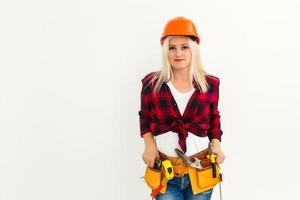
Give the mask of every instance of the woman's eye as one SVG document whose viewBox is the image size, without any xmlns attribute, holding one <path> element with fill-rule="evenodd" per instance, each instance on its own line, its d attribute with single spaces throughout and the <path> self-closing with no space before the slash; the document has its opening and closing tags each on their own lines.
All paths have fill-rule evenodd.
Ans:
<svg viewBox="0 0 300 200">
<path fill-rule="evenodd" d="M 190 47 L 188 46 L 182 46 L 182 49 L 188 49 Z"/>
<path fill-rule="evenodd" d="M 175 50 L 175 47 L 169 47 L 169 50 Z"/>
</svg>

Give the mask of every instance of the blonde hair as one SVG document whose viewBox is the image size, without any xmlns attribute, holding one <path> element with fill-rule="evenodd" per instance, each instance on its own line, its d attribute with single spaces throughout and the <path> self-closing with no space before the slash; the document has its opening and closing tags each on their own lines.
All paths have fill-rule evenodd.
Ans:
<svg viewBox="0 0 300 200">
<path fill-rule="evenodd" d="M 209 86 L 207 82 L 205 77 L 206 73 L 201 62 L 200 56 L 200 52 L 198 44 L 189 37 L 188 36 L 188 41 L 190 49 L 192 54 L 192 58 L 190 66 L 190 71 L 189 73 L 191 84 L 194 79 L 200 91 L 204 92 L 203 93 L 207 92 Z M 162 48 L 161 69 L 160 71 L 154 73 L 152 80 L 153 82 L 156 78 L 158 80 L 157 81 L 155 85 L 154 91 L 159 91 L 163 83 L 163 82 L 172 80 L 173 76 L 173 73 L 172 68 L 170 64 L 168 56 L 169 52 L 169 43 L 172 38 L 172 36 L 168 36 L 164 41 Z"/>
</svg>

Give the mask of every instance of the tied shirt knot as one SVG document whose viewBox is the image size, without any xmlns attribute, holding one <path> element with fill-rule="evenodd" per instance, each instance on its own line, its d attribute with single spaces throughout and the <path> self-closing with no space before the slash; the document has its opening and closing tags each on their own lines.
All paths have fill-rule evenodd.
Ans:
<svg viewBox="0 0 300 200">
<path fill-rule="evenodd" d="M 188 136 L 188 130 L 187 132 L 188 127 L 190 126 L 181 119 L 176 119 L 178 120 L 174 120 L 171 127 L 172 127 L 171 130 L 178 133 L 179 141 L 179 145 L 184 152 L 186 152 L 186 139 Z"/>
</svg>

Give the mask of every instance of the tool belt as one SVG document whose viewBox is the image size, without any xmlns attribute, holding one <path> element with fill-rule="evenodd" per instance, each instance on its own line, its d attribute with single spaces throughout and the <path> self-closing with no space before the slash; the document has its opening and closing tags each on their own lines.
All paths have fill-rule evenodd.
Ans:
<svg viewBox="0 0 300 200">
<path fill-rule="evenodd" d="M 189 156 L 190 160 L 194 161 L 194 157 L 198 158 L 203 168 L 199 169 L 189 166 L 185 163 L 178 157 L 171 157 L 164 154 L 160 152 L 159 153 L 161 160 L 168 160 L 172 163 L 174 172 L 174 176 L 181 177 L 185 175 L 185 174 L 189 174 L 190 182 L 192 189 L 194 195 L 208 190 L 214 187 L 218 183 L 222 181 L 222 177 L 221 175 L 219 166 L 217 165 L 216 173 L 216 177 L 214 179 L 212 172 L 212 164 L 208 156 L 208 149 L 199 152 L 191 156 Z M 161 170 L 158 170 L 147 167 L 145 171 L 144 178 L 146 182 L 150 189 L 154 190 L 156 188 L 160 185 L 161 181 L 164 177 L 164 175 Z M 167 185 L 162 187 L 160 192 L 164 194 L 167 188 Z"/>
</svg>

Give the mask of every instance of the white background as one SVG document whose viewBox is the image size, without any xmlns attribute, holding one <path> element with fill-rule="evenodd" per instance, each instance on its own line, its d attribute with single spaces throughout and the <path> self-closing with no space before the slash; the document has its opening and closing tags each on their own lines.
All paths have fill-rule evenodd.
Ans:
<svg viewBox="0 0 300 200">
<path fill-rule="evenodd" d="M 277 1 L 271 0 L 236 0 L 216 1 L 192 0 L 188 1 L 170 0 L 153 0 L 149 1 L 131 0 L 89 1 L 85 0 L 19 1 L 0 2 L 0 200 L 76 200 L 87 199 L 91 200 L 108 199 L 150 199 L 150 191 L 139 177 L 143 176 L 145 166 L 141 158 L 144 143 L 139 134 L 138 115 L 141 84 L 140 79 L 150 72 L 159 69 L 160 61 L 160 48 L 159 39 L 165 24 L 169 19 L 181 15 L 193 20 L 198 28 L 201 40 L 200 46 L 202 58 L 206 71 L 221 78 L 219 108 L 221 116 L 223 135 L 222 147 L 227 157 L 222 167 L 225 179 L 222 185 L 224 200 L 242 200 L 270 199 L 275 200 L 299 198 L 300 178 L 299 171 L 300 97 L 299 93 L 300 37 L 300 2 L 296 0 Z M 212 200 L 218 199 L 218 188 L 216 188 Z"/>
</svg>

